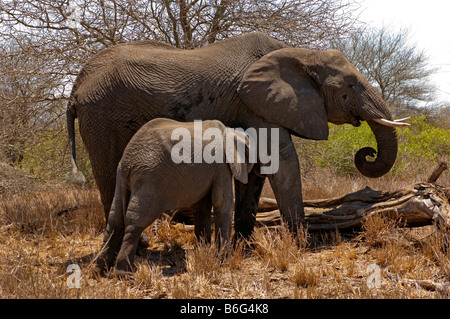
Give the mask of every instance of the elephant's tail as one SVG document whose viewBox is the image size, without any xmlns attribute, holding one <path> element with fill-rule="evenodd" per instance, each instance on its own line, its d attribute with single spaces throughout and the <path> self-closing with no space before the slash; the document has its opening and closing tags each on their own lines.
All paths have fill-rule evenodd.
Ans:
<svg viewBox="0 0 450 319">
<path fill-rule="evenodd" d="M 71 107 L 68 107 L 66 113 L 69 142 L 70 147 L 71 151 L 71 159 L 72 171 L 66 174 L 66 180 L 75 184 L 83 185 L 85 183 L 85 179 L 84 175 L 80 172 L 76 163 L 76 157 L 75 134 L 75 121 L 76 115 L 74 111 Z"/>
<path fill-rule="evenodd" d="M 122 206 L 122 210 L 124 218 L 124 224 L 125 222 L 125 218 L 128 207 L 129 201 L 130 201 L 131 193 L 127 186 L 127 182 L 125 178 L 121 178 L 117 184 L 121 183 L 120 184 L 121 190 Z"/>
<path fill-rule="evenodd" d="M 113 208 L 116 210 L 117 216 L 121 215 L 121 218 L 123 218 L 123 223 L 125 224 L 126 213 L 128 208 L 129 200 L 130 202 L 131 193 L 127 186 L 127 181 L 126 174 L 123 174 L 120 162 L 116 174 L 116 181 L 114 197 L 113 204 Z M 121 209 L 121 214 L 118 213 Z"/>
</svg>

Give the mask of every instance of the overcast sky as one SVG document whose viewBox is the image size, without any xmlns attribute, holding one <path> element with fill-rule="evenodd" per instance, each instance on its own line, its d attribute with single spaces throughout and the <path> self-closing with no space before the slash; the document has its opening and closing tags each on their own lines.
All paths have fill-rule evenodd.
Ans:
<svg viewBox="0 0 450 319">
<path fill-rule="evenodd" d="M 427 0 L 423 1 L 413 0 L 361 0 L 362 12 L 360 18 L 361 21 L 366 22 L 373 26 L 380 27 L 384 25 L 393 27 L 394 30 L 405 27 L 410 29 L 411 42 L 416 43 L 419 50 L 423 49 L 430 58 L 431 66 L 439 68 L 438 72 L 432 79 L 439 89 L 439 100 L 450 101 L 450 2 L 442 0 Z"/>
</svg>

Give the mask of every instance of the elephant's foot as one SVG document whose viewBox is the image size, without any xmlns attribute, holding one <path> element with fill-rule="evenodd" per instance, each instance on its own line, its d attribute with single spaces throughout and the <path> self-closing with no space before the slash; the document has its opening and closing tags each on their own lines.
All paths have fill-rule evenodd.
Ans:
<svg viewBox="0 0 450 319">
<path fill-rule="evenodd" d="M 106 257 L 99 256 L 97 260 L 96 264 L 93 270 L 93 275 L 97 277 L 105 277 L 107 274 L 110 268 L 110 266 L 107 266 L 113 264 L 113 260 L 112 262 L 108 262 L 105 258 Z"/>
<path fill-rule="evenodd" d="M 120 269 L 114 268 L 113 273 L 113 275 L 118 277 L 120 279 L 129 279 L 133 276 L 133 272 L 130 270 Z"/>
<path fill-rule="evenodd" d="M 146 250 L 150 243 L 150 237 L 142 233 L 139 239 L 136 251 L 136 255 L 142 257 L 142 253 L 145 249 Z"/>
<path fill-rule="evenodd" d="M 93 270 L 92 269 L 92 274 L 94 278 L 107 277 L 108 272 L 107 268 L 99 267 L 100 266 L 95 266 Z"/>
</svg>

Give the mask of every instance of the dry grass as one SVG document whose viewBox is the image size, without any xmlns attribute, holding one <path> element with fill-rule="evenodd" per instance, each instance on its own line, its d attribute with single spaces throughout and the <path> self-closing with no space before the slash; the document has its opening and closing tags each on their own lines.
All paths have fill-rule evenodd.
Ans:
<svg viewBox="0 0 450 319">
<path fill-rule="evenodd" d="M 195 242 L 192 228 L 172 224 L 163 217 L 145 231 L 150 238 L 150 245 L 137 259 L 137 271 L 128 281 L 115 278 L 94 278 L 91 274 L 92 264 L 101 245 L 104 219 L 98 193 L 95 189 L 69 189 L 61 187 L 43 191 L 24 191 L 14 195 L 0 194 L 0 298 L 449 298 L 450 266 L 447 234 L 438 233 L 432 226 L 419 229 L 400 229 L 397 223 L 377 218 L 369 219 L 360 233 L 352 234 L 333 232 L 308 234 L 295 237 L 282 226 L 273 228 L 258 227 L 249 241 L 239 242 L 231 252 L 217 251 L 215 246 Z M 337 196 L 365 187 L 369 181 L 364 179 L 332 177 L 330 183 L 318 183 L 319 175 L 313 181 L 311 177 L 304 184 L 306 198 L 313 198 Z M 80 289 L 68 289 L 66 267 L 73 263 L 80 265 L 82 277 Z M 399 188 L 417 181 L 398 181 L 388 178 L 372 182 L 371 187 L 381 189 Z M 374 274 L 374 269 L 378 269 L 380 276 L 379 289 L 367 284 Z M 78 208 L 56 216 L 54 212 L 77 205 Z"/>
</svg>

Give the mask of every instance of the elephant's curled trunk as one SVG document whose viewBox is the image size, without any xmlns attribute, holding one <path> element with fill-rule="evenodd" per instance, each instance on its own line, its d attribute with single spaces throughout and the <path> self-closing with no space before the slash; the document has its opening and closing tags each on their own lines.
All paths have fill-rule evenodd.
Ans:
<svg viewBox="0 0 450 319">
<path fill-rule="evenodd" d="M 359 150 L 355 155 L 355 164 L 360 173 L 367 177 L 374 178 L 380 177 L 389 172 L 396 160 L 398 148 L 398 142 L 395 128 L 382 125 L 371 120 L 367 121 L 376 138 L 378 151 L 377 153 L 372 147 L 366 147 Z M 373 161 L 368 161 L 366 156 L 374 157 L 376 153 L 376 159 Z"/>
</svg>

